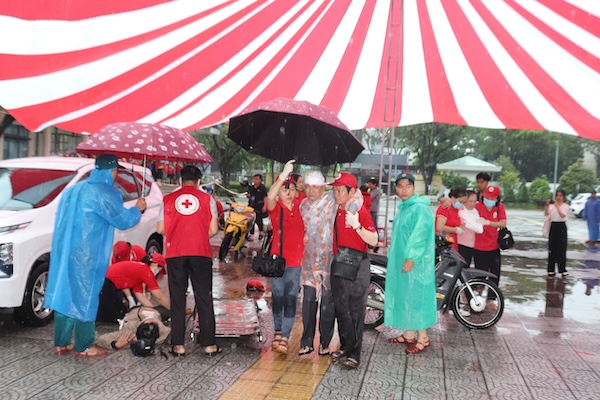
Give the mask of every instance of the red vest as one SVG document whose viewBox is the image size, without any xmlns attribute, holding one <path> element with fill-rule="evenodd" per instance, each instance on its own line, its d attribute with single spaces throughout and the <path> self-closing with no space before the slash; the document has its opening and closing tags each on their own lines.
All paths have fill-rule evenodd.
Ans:
<svg viewBox="0 0 600 400">
<path fill-rule="evenodd" d="M 184 256 L 202 256 L 212 258 L 211 249 L 208 234 L 209 227 L 212 217 L 210 206 L 211 196 L 192 186 L 185 186 L 164 197 L 164 218 L 165 240 L 166 258 L 172 258 Z"/>
</svg>

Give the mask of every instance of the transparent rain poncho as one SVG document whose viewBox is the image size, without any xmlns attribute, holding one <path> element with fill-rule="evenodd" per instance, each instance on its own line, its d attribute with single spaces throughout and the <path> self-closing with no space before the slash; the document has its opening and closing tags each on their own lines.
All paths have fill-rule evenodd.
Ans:
<svg viewBox="0 0 600 400">
<path fill-rule="evenodd" d="M 430 203 L 429 199 L 415 195 L 399 204 L 397 213 L 394 219 L 391 241 L 388 257 L 384 319 L 386 325 L 405 330 L 424 330 L 434 325 L 437 321 L 437 313 L 435 279 L 435 250 L 434 217 L 429 207 Z M 408 258 L 414 262 L 414 267 L 410 272 L 402 273 L 403 264 Z"/>
<path fill-rule="evenodd" d="M 137 207 L 127 209 L 123 207 L 122 195 L 113 186 L 112 170 L 93 170 L 87 180 L 65 190 L 61 198 L 57 213 L 53 238 L 47 291 L 44 306 L 80 321 L 89 322 L 96 320 L 100 293 L 109 263 L 115 227 L 122 230 L 135 226 L 140 221 L 141 213 Z"/>
</svg>

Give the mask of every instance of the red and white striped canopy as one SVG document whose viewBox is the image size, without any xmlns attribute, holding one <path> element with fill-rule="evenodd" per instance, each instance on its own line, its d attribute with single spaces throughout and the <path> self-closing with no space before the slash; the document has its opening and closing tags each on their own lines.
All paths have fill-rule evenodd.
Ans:
<svg viewBox="0 0 600 400">
<path fill-rule="evenodd" d="M 0 104 L 28 128 L 33 131 L 52 125 L 76 132 L 94 132 L 111 122 L 126 121 L 157 123 L 188 130 L 221 123 L 250 106 L 278 97 L 309 101 L 332 109 L 350 129 L 407 125 L 431 121 L 493 128 L 544 129 L 600 139 L 600 2 L 584 0 L 310 0 L 126 0 L 81 1 L 7 0 L 0 9 Z"/>
</svg>

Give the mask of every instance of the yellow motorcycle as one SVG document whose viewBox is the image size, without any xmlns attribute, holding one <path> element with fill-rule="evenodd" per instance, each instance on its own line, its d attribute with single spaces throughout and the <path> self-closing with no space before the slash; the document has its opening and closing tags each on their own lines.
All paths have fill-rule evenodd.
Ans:
<svg viewBox="0 0 600 400">
<path fill-rule="evenodd" d="M 239 255 L 246 241 L 249 228 L 253 226 L 255 219 L 255 213 L 253 208 L 247 205 L 237 202 L 231 197 L 230 209 L 225 221 L 223 237 L 219 252 L 219 260 L 223 261 L 231 247 L 234 251 L 235 256 Z"/>
</svg>

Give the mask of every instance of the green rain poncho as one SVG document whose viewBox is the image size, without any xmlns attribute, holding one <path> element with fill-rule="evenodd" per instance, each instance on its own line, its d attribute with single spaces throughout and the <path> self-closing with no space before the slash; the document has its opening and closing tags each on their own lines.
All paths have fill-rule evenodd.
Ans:
<svg viewBox="0 0 600 400">
<path fill-rule="evenodd" d="M 434 217 L 429 207 L 430 203 L 428 199 L 415 194 L 410 198 L 400 203 L 394 220 L 390 247 L 388 255 L 388 264 L 386 282 L 386 292 L 384 318 L 386 325 L 405 330 L 422 330 L 432 327 L 437 321 L 437 313 L 435 283 L 435 252 Z M 409 273 L 401 273 L 406 258 L 414 262 L 414 268 Z"/>
</svg>

